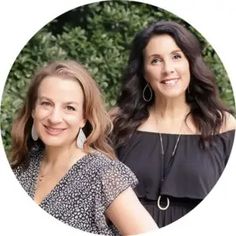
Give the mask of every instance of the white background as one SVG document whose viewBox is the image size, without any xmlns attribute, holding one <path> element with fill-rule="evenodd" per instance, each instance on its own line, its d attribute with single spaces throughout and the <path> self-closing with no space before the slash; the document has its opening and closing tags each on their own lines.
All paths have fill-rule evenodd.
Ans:
<svg viewBox="0 0 236 236">
<path fill-rule="evenodd" d="M 10 69 L 13 63 L 20 51 L 30 38 L 42 27 L 56 17 L 69 10 L 81 5 L 93 2 L 94 1 L 64 0 L 8 0 L 6 1 L 2 0 L 0 4 L 0 93 L 2 96 L 3 87 Z M 154 1 L 140 1 L 158 6 L 175 14 L 188 22 L 200 32 L 209 42 L 217 52 L 221 59 L 227 71 L 235 90 L 236 64 L 236 28 L 234 22 L 236 22 L 236 8 L 233 4 L 233 1 L 201 0 L 196 1 L 170 0 L 159 0 Z M 59 236 L 80 235 L 85 235 L 85 234 L 56 220 L 38 207 L 35 204 L 22 189 L 11 171 L 5 155 L 1 139 L 0 141 L 0 235 L 8 236 L 13 235 L 23 236 L 36 235 L 55 235 Z M 235 144 L 227 167 L 217 184 L 201 204 L 190 213 L 176 222 L 156 232 L 155 235 L 188 236 L 211 235 L 215 236 L 220 235 L 236 235 L 236 161 L 235 156 Z"/>
</svg>

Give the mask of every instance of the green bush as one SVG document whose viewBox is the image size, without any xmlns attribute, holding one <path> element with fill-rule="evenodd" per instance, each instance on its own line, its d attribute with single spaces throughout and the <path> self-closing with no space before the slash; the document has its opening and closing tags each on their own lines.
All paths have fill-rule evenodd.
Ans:
<svg viewBox="0 0 236 236">
<path fill-rule="evenodd" d="M 203 37 L 194 29 L 185 22 L 174 15 L 168 12 L 153 6 L 136 2 L 122 1 L 107 1 L 103 2 L 86 5 L 68 12 L 60 16 L 41 29 L 27 44 L 19 54 L 9 74 L 5 87 L 2 101 L 1 114 L 1 122 L 2 136 L 5 148 L 8 151 L 10 147 L 10 132 L 12 121 L 24 98 L 26 90 L 33 73 L 36 69 L 49 61 L 60 59 L 74 59 L 79 61 L 87 67 L 99 85 L 104 95 L 106 103 L 108 107 L 115 105 L 117 96 L 120 89 L 120 79 L 122 71 L 127 63 L 128 51 L 130 43 L 133 38 L 135 33 L 151 22 L 161 20 L 173 20 L 183 24 L 191 30 L 199 39 L 202 45 L 204 58 L 215 73 L 221 97 L 230 107 L 234 108 L 234 102 L 233 95 L 229 80 L 222 64 L 216 53 Z"/>
</svg>

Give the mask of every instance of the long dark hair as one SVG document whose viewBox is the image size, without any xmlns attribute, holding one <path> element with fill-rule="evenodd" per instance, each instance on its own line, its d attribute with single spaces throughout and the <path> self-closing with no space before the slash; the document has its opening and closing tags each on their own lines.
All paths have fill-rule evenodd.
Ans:
<svg viewBox="0 0 236 236">
<path fill-rule="evenodd" d="M 214 76 L 203 60 L 201 53 L 201 49 L 200 44 L 196 37 L 188 30 L 183 26 L 177 23 L 169 21 L 160 21 L 152 24 L 138 33 L 135 37 L 132 43 L 128 64 L 123 76 L 123 82 L 120 96 L 118 99 L 118 111 L 113 121 L 114 127 L 112 138 L 116 149 L 123 145 L 126 141 L 149 115 L 148 109 L 154 102 L 154 97 L 150 102 L 145 102 L 142 95 L 146 82 L 144 78 L 144 57 L 143 52 L 151 38 L 156 35 L 168 34 L 173 38 L 178 46 L 184 53 L 189 63 L 191 77 L 188 93 L 186 90 L 186 100 L 190 107 L 194 122 L 201 135 L 201 141 L 205 143 L 210 140 L 211 136 L 218 133 L 225 119 L 225 111 L 231 112 L 226 108 L 220 100 Z"/>
</svg>

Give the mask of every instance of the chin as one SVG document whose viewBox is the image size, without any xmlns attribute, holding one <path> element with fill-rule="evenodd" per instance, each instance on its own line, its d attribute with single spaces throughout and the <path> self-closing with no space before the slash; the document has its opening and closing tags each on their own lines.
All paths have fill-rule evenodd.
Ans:
<svg viewBox="0 0 236 236">
<path fill-rule="evenodd" d="M 179 93 L 181 92 L 171 92 L 165 93 L 167 92 L 163 93 L 163 97 L 167 98 L 166 99 L 170 98 L 174 98 L 185 97 L 185 90 L 183 94 L 183 92 Z"/>
<path fill-rule="evenodd" d="M 42 141 L 46 146 L 50 146 L 55 147 L 60 146 L 60 147 L 64 145 L 65 143 L 61 138 L 57 137 L 49 137 L 41 136 L 40 138 Z"/>
<path fill-rule="evenodd" d="M 43 141 L 44 145 L 48 147 L 63 147 L 65 144 L 61 142 L 55 142 L 45 141 L 47 142 Z"/>
</svg>

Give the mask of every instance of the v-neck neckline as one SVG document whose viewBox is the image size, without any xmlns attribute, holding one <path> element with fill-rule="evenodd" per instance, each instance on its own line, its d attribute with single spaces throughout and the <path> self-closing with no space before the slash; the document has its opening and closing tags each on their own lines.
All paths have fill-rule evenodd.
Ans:
<svg viewBox="0 0 236 236">
<path fill-rule="evenodd" d="M 73 170 L 77 166 L 87 157 L 91 156 L 91 153 L 86 154 L 76 161 L 68 170 L 59 180 L 54 186 L 45 196 L 38 204 L 34 199 L 35 199 L 36 188 L 37 186 L 38 176 L 39 178 L 40 165 L 43 157 L 43 153 L 41 153 L 38 158 L 36 165 L 37 165 L 36 174 L 35 174 L 32 186 L 32 197 L 34 201 L 38 206 L 42 206 L 47 199 L 49 199 L 58 188 L 68 177 Z"/>
</svg>

